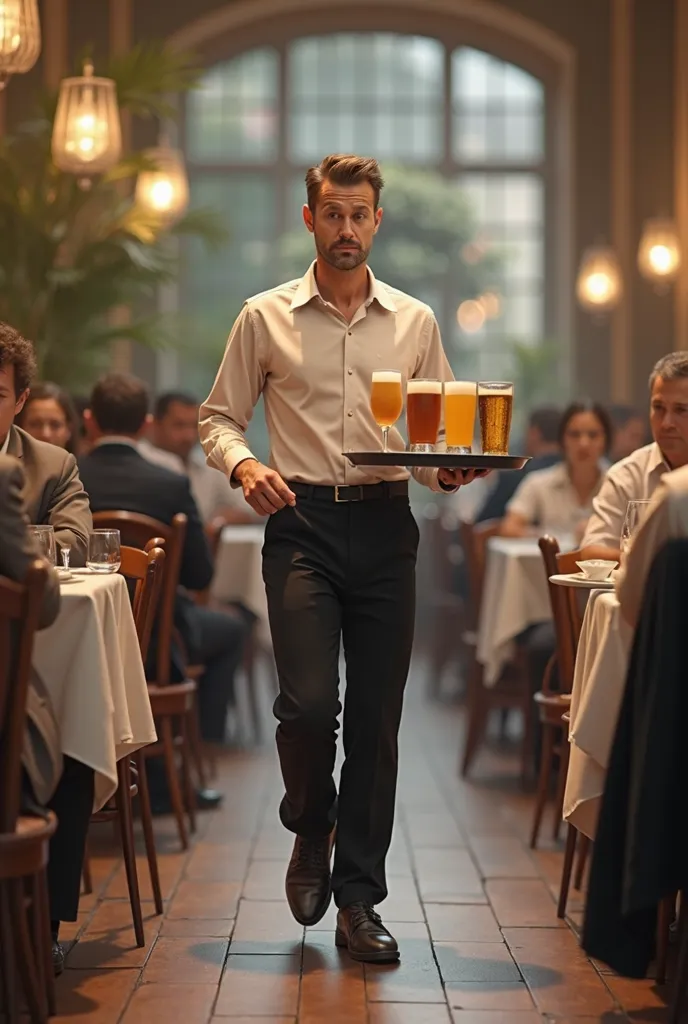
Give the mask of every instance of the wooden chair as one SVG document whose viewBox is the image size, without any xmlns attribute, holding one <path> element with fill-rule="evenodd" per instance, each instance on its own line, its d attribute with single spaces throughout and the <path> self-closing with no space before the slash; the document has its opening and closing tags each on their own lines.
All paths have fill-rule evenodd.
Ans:
<svg viewBox="0 0 688 1024">
<path fill-rule="evenodd" d="M 556 651 L 545 672 L 542 689 L 533 696 L 542 728 L 543 738 L 535 810 L 530 842 L 531 849 L 536 847 L 549 790 L 555 756 L 559 761 L 553 824 L 553 838 L 558 840 L 569 755 L 568 739 L 562 724 L 562 717 L 569 709 L 572 689 L 577 645 L 580 631 L 580 619 L 575 591 L 549 583 L 549 577 L 559 573 L 576 572 L 576 563 L 581 557 L 579 551 L 560 554 L 558 542 L 553 537 L 545 536 L 539 540 L 547 581 L 555 633 Z M 551 685 L 555 670 L 558 674 L 559 688 L 555 691 Z"/>
<path fill-rule="evenodd" d="M 189 845 L 189 833 L 186 822 L 187 813 L 191 832 L 195 832 L 195 797 L 192 784 L 191 763 L 194 759 L 201 786 L 205 786 L 205 771 L 201 760 L 197 705 L 197 683 L 188 678 L 179 683 L 172 683 L 170 677 L 170 652 L 174 638 L 174 609 L 186 529 L 186 515 L 177 514 L 170 525 L 140 514 L 123 511 L 104 511 L 93 514 L 94 526 L 118 529 L 124 544 L 144 549 L 154 541 L 160 546 L 164 545 L 165 563 L 159 609 L 156 654 L 156 679 L 147 685 L 153 714 L 157 722 L 160 742 L 142 749 L 143 758 L 163 756 L 167 782 L 181 845 L 185 851 Z M 180 772 L 177 767 L 177 752 L 180 759 Z"/>
<path fill-rule="evenodd" d="M 514 709 L 520 711 L 524 720 L 524 733 L 521 751 L 521 778 L 526 779 L 528 758 L 532 744 L 533 715 L 528 660 L 526 651 L 522 647 L 517 647 L 514 657 L 505 667 L 499 679 L 493 687 L 485 687 L 483 680 L 483 669 L 474 654 L 468 689 L 468 725 L 461 767 L 461 776 L 466 777 L 483 740 L 490 713 L 496 710 L 505 711 Z M 472 610 L 477 631 L 482 600 L 487 558 L 487 545 L 490 538 L 499 535 L 501 520 L 489 520 L 479 524 L 461 523 L 461 535 L 467 559 Z"/>
<path fill-rule="evenodd" d="M 0 578 L 0 989 L 4 1006 L 0 1018 L 8 1024 L 15 1024 L 20 1018 L 17 981 L 20 981 L 30 1018 L 34 1024 L 43 1024 L 54 1011 L 54 984 L 47 886 L 45 873 L 49 852 L 49 841 L 56 828 L 56 817 L 49 813 L 46 818 L 20 816 L 21 758 L 26 726 L 26 708 L 31 666 L 34 634 L 38 626 L 47 573 L 45 566 L 37 561 L 32 564 L 22 585 Z"/>
<path fill-rule="evenodd" d="M 118 826 L 124 861 L 136 941 L 139 948 L 145 945 L 142 911 L 138 883 L 133 827 L 133 800 L 138 794 L 141 820 L 156 913 L 161 915 L 164 909 L 161 891 L 148 784 L 143 753 L 140 749 L 130 758 L 123 758 L 117 763 L 118 785 L 113 802 L 91 817 L 91 823 L 113 822 Z M 142 660 L 145 664 L 154 622 L 158 609 L 163 579 L 165 553 L 160 547 L 153 547 L 148 552 L 122 545 L 120 573 L 129 581 L 135 582 L 133 598 L 133 612 Z M 89 861 L 86 853 L 83 874 L 87 893 L 92 889 Z"/>
</svg>

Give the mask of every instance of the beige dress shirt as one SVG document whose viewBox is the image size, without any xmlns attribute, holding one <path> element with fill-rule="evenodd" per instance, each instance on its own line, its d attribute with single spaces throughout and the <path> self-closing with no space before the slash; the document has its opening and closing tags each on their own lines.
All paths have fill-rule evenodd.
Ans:
<svg viewBox="0 0 688 1024">
<path fill-rule="evenodd" d="M 528 524 L 539 527 L 541 531 L 560 536 L 574 536 L 582 520 L 588 520 L 592 511 L 592 504 L 582 506 L 570 479 L 566 465 L 563 461 L 553 466 L 527 474 L 522 481 L 507 506 L 507 512 L 513 512 L 523 517 Z M 602 486 L 603 476 L 601 472 L 596 495 Z"/>
<path fill-rule="evenodd" d="M 619 549 L 622 529 L 629 501 L 650 499 L 659 485 L 663 475 L 671 470 L 655 442 L 636 451 L 610 468 L 599 492 L 593 503 L 593 513 L 589 521 L 581 547 L 602 546 L 614 549 Z"/>
<path fill-rule="evenodd" d="M 320 295 L 312 264 L 305 276 L 247 300 L 233 327 L 213 389 L 200 411 L 200 437 L 209 463 L 231 475 L 240 461 L 254 457 L 246 442 L 245 431 L 262 392 L 270 441 L 270 464 L 285 480 L 324 485 L 358 485 L 409 478 L 402 467 L 352 467 L 342 452 L 381 450 L 381 433 L 370 412 L 371 372 L 382 369 L 401 371 L 403 383 L 417 376 L 449 381 L 454 378 L 441 344 L 439 327 L 429 306 L 376 280 L 369 270 L 370 293 L 350 322 Z M 434 490 L 442 491 L 435 469 L 413 470 L 414 478 Z M 390 431 L 390 448 L 403 451 L 406 443 L 395 428 Z"/>
<path fill-rule="evenodd" d="M 648 575 L 655 556 L 668 540 L 688 537 L 688 466 L 665 475 L 655 493 L 644 521 L 633 541 L 617 584 L 617 594 L 624 618 L 633 625 L 637 623 Z"/>
</svg>

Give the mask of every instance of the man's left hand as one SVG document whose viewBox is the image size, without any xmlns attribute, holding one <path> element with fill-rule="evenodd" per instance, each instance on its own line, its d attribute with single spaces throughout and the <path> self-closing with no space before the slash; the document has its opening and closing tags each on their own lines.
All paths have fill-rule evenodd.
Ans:
<svg viewBox="0 0 688 1024">
<path fill-rule="evenodd" d="M 490 474 L 491 470 L 487 469 L 456 469 L 440 468 L 438 471 L 438 479 L 445 487 L 454 488 L 471 483 L 473 480 L 485 477 Z"/>
</svg>

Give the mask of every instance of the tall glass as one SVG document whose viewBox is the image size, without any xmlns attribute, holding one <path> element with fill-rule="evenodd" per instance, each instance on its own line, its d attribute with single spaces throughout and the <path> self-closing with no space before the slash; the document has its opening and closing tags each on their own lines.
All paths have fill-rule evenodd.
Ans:
<svg viewBox="0 0 688 1024">
<path fill-rule="evenodd" d="M 88 550 L 86 565 L 92 571 L 103 574 L 114 573 L 119 570 L 121 563 L 120 531 L 116 529 L 96 529 L 89 535 Z"/>
<path fill-rule="evenodd" d="M 630 549 L 634 536 L 644 520 L 650 504 L 650 500 L 632 500 L 627 503 L 627 507 L 620 540 L 620 548 L 622 559 L 626 556 Z"/>
<path fill-rule="evenodd" d="M 410 379 L 407 384 L 407 420 L 409 451 L 434 454 L 439 431 L 442 407 L 442 382 L 438 380 L 422 379 Z"/>
<path fill-rule="evenodd" d="M 471 454 L 472 448 L 477 400 L 477 386 L 475 382 L 453 381 L 444 383 L 444 414 L 447 452 L 451 454 Z"/>
<path fill-rule="evenodd" d="M 402 412 L 403 408 L 402 376 L 399 371 L 373 371 L 371 389 L 371 411 L 377 425 L 381 428 L 383 436 L 383 451 L 388 453 L 388 436 L 390 427 L 395 424 Z"/>
<path fill-rule="evenodd" d="M 56 545 L 54 529 L 52 525 L 32 525 L 29 530 L 36 542 L 42 557 L 46 559 L 51 565 L 55 566 L 57 561 L 56 554 Z"/>
<path fill-rule="evenodd" d="M 508 382 L 478 382 L 478 402 L 482 444 L 483 455 L 508 455 L 513 402 L 513 384 Z"/>
</svg>

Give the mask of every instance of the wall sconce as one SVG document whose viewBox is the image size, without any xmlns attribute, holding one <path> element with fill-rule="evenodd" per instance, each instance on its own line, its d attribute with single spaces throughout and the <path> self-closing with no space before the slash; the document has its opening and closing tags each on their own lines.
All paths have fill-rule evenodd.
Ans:
<svg viewBox="0 0 688 1024">
<path fill-rule="evenodd" d="M 579 303 L 586 309 L 598 312 L 608 312 L 616 306 L 621 296 L 623 289 L 622 275 L 617 257 L 613 249 L 606 247 L 595 247 L 585 251 L 581 260 L 576 283 L 576 290 Z"/>
<path fill-rule="evenodd" d="M 79 177 L 79 185 L 83 188 L 90 187 L 92 178 L 111 169 L 120 159 L 122 148 L 120 116 L 114 80 L 94 77 L 92 63 L 88 60 L 84 66 L 84 76 L 64 79 L 61 84 L 52 138 L 52 154 L 55 165 L 61 170 Z"/>
<path fill-rule="evenodd" d="M 187 209 L 189 200 L 189 190 L 187 174 L 182 153 L 165 144 L 157 148 L 148 150 L 144 153 L 152 165 L 151 169 L 142 171 L 138 174 L 135 196 L 136 205 L 150 213 L 159 217 L 166 224 L 170 224 L 179 219 Z"/>
<path fill-rule="evenodd" d="M 681 264 L 681 250 L 676 226 L 672 220 L 655 218 L 645 221 L 638 251 L 638 266 L 642 275 L 653 283 L 658 291 L 665 291 L 676 276 Z"/>
<path fill-rule="evenodd" d="M 0 91 L 5 87 L 11 75 L 28 72 L 35 64 L 41 51 L 41 34 L 37 0 L 0 0 Z"/>
</svg>

